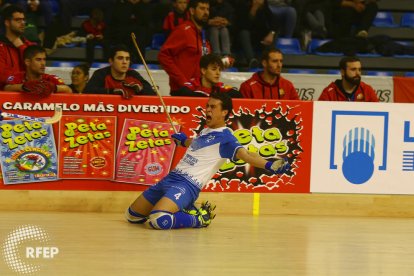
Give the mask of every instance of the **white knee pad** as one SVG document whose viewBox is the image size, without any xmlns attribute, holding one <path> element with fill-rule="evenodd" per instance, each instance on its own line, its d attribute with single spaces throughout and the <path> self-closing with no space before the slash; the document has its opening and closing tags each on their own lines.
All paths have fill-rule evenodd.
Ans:
<svg viewBox="0 0 414 276">
<path fill-rule="evenodd" d="M 150 215 L 149 216 L 149 225 L 155 229 L 159 229 L 162 230 L 171 229 L 173 225 L 174 221 L 174 215 L 171 213 L 163 211 L 159 211 L 155 210 L 157 211 L 152 211 Z"/>
<path fill-rule="evenodd" d="M 131 223 L 138 224 L 142 224 L 147 221 L 147 217 L 131 210 L 130 206 L 125 212 L 125 218 Z"/>
</svg>

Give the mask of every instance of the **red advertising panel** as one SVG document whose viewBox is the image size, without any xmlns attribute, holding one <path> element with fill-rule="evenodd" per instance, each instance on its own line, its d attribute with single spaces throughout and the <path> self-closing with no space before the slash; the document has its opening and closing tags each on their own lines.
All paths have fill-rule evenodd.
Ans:
<svg viewBox="0 0 414 276">
<path fill-rule="evenodd" d="M 114 178 L 114 164 L 116 137 L 116 117 L 112 116 L 96 116 L 74 115 L 63 115 L 59 125 L 59 178 L 64 179 L 106 179 L 110 180 Z"/>
<path fill-rule="evenodd" d="M 236 138 L 247 149 L 260 155 L 269 160 L 276 158 L 287 158 L 291 166 L 290 170 L 282 175 L 273 175 L 262 169 L 253 168 L 241 160 L 235 163 L 229 161 L 221 167 L 204 190 L 209 191 L 246 192 L 301 193 L 309 192 L 313 103 L 297 101 L 255 100 L 233 99 L 233 113 L 228 121 L 227 126 L 232 129 Z M 121 154 L 121 141 L 125 142 L 123 131 L 124 127 L 130 120 L 139 122 L 146 121 L 151 129 L 155 126 L 167 129 L 168 119 L 158 97 L 142 96 L 127 100 L 115 95 L 53 95 L 41 100 L 31 98 L 24 94 L 3 92 L 0 101 L 1 109 L 6 112 L 41 117 L 53 116 L 53 110 L 56 105 L 62 107 L 64 115 L 74 116 L 85 119 L 90 117 L 97 119 L 111 117 L 116 117 L 116 122 L 111 131 L 116 130 L 116 137 L 112 136 L 117 157 Z M 144 190 L 147 186 L 138 184 L 136 180 L 123 182 L 115 181 L 116 175 L 111 179 L 97 179 L 93 177 L 82 179 L 60 179 L 53 181 L 14 185 L 5 185 L 0 180 L 0 189 L 9 189 L 74 190 L 115 190 L 123 191 Z M 172 118 L 188 136 L 194 136 L 205 127 L 205 105 L 208 98 L 165 97 L 164 101 Z M 153 184 L 159 178 L 146 175 L 168 167 L 171 158 L 160 159 L 154 163 L 148 152 L 141 157 L 143 168 L 139 169 L 139 175 L 144 175 L 147 179 L 145 184 Z M 173 153 L 172 157 L 171 168 L 175 166 L 183 155 L 186 149 L 179 147 L 174 151 L 164 151 Z M 56 142 L 65 139 L 64 132 L 58 132 L 58 124 L 53 124 Z M 86 151 L 94 150 L 95 140 Z M 149 165 L 146 171 L 144 166 L 158 162 L 159 166 Z M 104 163 L 97 161 L 93 164 L 99 167 Z M 84 124 L 82 130 L 88 132 Z M 115 166 L 111 173 L 116 174 Z M 103 140 L 97 141 L 103 146 Z M 61 155 L 58 160 L 63 163 Z M 91 155 L 99 155 L 97 151 Z"/>
<path fill-rule="evenodd" d="M 121 134 L 116 160 L 116 181 L 147 185 L 153 185 L 167 175 L 170 169 L 176 145 L 172 140 L 171 136 L 175 131 L 169 123 L 165 123 L 149 121 L 126 119 Z M 180 127 L 174 127 L 178 131 Z"/>
</svg>

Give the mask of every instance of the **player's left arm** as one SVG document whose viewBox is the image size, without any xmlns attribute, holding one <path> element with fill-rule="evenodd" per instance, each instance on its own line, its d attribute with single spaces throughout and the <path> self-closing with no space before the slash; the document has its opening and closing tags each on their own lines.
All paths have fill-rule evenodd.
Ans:
<svg viewBox="0 0 414 276">
<path fill-rule="evenodd" d="M 3 89 L 5 91 L 10 91 L 19 92 L 23 91 L 22 86 L 24 85 L 22 84 L 6 84 Z"/>
<path fill-rule="evenodd" d="M 58 93 L 72 93 L 72 89 L 64 83 L 63 79 L 55 75 L 49 74 L 45 74 L 43 77 L 44 81 L 46 81 L 56 85 L 56 89 L 55 92 Z"/>
<path fill-rule="evenodd" d="M 256 153 L 250 152 L 244 148 L 242 147 L 238 149 L 236 154 L 236 158 L 239 159 L 243 160 L 248 163 L 255 167 L 261 168 L 265 169 L 265 165 L 268 161 Z"/>
<path fill-rule="evenodd" d="M 286 159 L 277 159 L 274 161 L 269 161 L 265 159 L 256 153 L 250 152 L 245 149 L 245 148 L 242 147 L 237 150 L 236 157 L 237 159 L 241 159 L 250 164 L 256 167 L 265 169 L 273 173 L 280 174 L 282 174 L 286 172 L 290 167 L 290 166 Z"/>
<path fill-rule="evenodd" d="M 61 85 L 57 85 L 56 88 L 57 88 L 56 93 L 72 93 L 72 89 L 69 86 L 60 84 Z"/>
</svg>

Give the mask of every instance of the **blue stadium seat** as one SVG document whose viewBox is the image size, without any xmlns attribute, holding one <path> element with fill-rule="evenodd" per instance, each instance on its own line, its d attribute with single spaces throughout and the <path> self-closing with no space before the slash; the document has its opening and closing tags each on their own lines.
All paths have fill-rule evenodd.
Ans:
<svg viewBox="0 0 414 276">
<path fill-rule="evenodd" d="M 60 7 L 59 0 L 50 0 L 48 1 L 51 7 L 52 13 L 55 15 L 59 14 L 60 10 Z"/>
<path fill-rule="evenodd" d="M 163 33 L 155 33 L 152 37 L 151 49 L 158 50 L 160 50 L 162 46 L 166 39 L 166 35 Z"/>
<path fill-rule="evenodd" d="M 256 72 L 264 70 L 260 67 L 256 67 L 254 68 L 249 68 L 248 72 Z"/>
<path fill-rule="evenodd" d="M 110 63 L 102 62 L 95 62 L 91 64 L 91 68 L 102 68 L 110 65 L 108 64 Z"/>
<path fill-rule="evenodd" d="M 394 20 L 393 16 L 391 12 L 383 11 L 379 12 L 377 12 L 376 16 L 373 22 L 373 26 L 380 27 L 387 27 L 394 28 L 399 26 L 394 22 Z"/>
<path fill-rule="evenodd" d="M 140 70 L 145 70 L 145 66 L 142 64 L 135 64 L 131 65 L 132 70 L 133 69 Z M 148 69 L 151 70 L 157 70 L 161 69 L 160 66 L 161 65 L 155 64 L 147 64 Z"/>
<path fill-rule="evenodd" d="M 315 74 L 316 72 L 316 70 L 314 69 L 288 69 L 288 73 L 297 74 Z"/>
<path fill-rule="evenodd" d="M 407 77 L 414 77 L 414 72 L 405 72 L 404 76 Z"/>
<path fill-rule="evenodd" d="M 313 54 L 325 56 L 340 56 L 344 55 L 342 53 L 338 53 L 332 52 L 333 53 L 323 52 L 318 52 L 316 49 L 322 45 L 332 40 L 328 39 L 312 39 L 308 46 L 307 52 L 310 54 Z"/>
<path fill-rule="evenodd" d="M 75 67 L 75 66 L 80 64 L 81 62 L 62 61 L 52 61 L 51 63 L 51 67 Z"/>
<path fill-rule="evenodd" d="M 231 67 L 224 69 L 223 72 L 238 72 L 239 71 L 237 67 Z"/>
<path fill-rule="evenodd" d="M 361 57 L 381 57 L 381 55 L 377 53 L 356 53 L 356 56 Z"/>
<path fill-rule="evenodd" d="M 276 47 L 281 50 L 283 54 L 288 54 L 301 55 L 306 54 L 304 53 L 306 52 L 302 51 L 299 40 L 296 38 L 278 38 L 276 42 Z"/>
<path fill-rule="evenodd" d="M 392 72 L 382 71 L 367 71 L 366 74 L 368 76 L 393 76 L 393 73 Z"/>
<path fill-rule="evenodd" d="M 325 73 L 335 75 L 340 75 L 341 74 L 340 70 L 336 69 L 330 69 Z"/>
<path fill-rule="evenodd" d="M 403 14 L 401 18 L 400 25 L 402 27 L 409 27 L 413 28 L 414 26 L 414 12 L 407 12 Z"/>
</svg>

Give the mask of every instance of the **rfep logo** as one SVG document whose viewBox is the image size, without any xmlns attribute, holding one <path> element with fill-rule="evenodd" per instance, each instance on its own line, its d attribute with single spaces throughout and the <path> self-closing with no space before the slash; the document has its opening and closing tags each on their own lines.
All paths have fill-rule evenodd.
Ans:
<svg viewBox="0 0 414 276">
<path fill-rule="evenodd" d="M 25 274 L 30 274 L 39 271 L 42 266 L 39 262 L 33 262 L 33 260 L 46 259 L 54 259 L 59 252 L 58 246 L 50 246 L 51 239 L 48 233 L 41 227 L 33 225 L 25 225 L 19 227 L 11 232 L 6 238 L 3 244 L 3 255 L 5 262 L 9 268 L 18 273 Z"/>
</svg>

